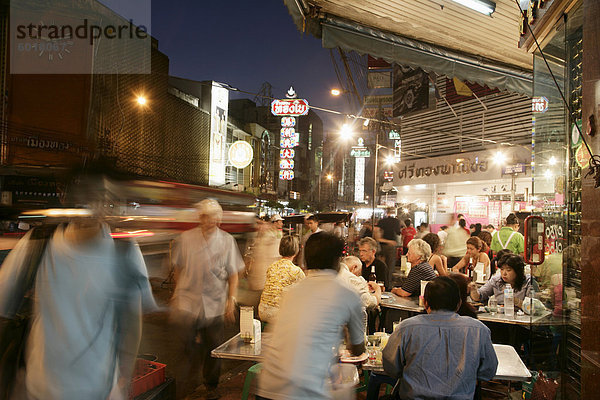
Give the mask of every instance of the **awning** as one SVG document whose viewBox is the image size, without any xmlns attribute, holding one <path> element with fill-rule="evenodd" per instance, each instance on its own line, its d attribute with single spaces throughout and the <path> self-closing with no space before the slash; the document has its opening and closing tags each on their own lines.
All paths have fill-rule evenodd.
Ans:
<svg viewBox="0 0 600 400">
<path fill-rule="evenodd" d="M 299 30 L 309 32 L 315 36 L 322 39 L 323 47 L 328 48 L 340 47 L 345 50 L 366 54 L 392 62 L 413 67 L 419 67 L 426 71 L 481 84 L 491 87 L 532 96 L 532 70 L 507 64 L 503 62 L 429 43 L 379 29 L 354 20 L 345 19 L 340 7 L 336 9 L 342 16 L 326 13 L 310 16 L 306 14 L 300 0 L 283 0 Z M 398 26 L 397 31 L 402 31 L 402 26 Z M 467 44 L 456 48 L 467 48 Z M 373 16 L 370 21 L 377 21 Z M 460 18 L 455 18 L 457 24 Z"/>
</svg>

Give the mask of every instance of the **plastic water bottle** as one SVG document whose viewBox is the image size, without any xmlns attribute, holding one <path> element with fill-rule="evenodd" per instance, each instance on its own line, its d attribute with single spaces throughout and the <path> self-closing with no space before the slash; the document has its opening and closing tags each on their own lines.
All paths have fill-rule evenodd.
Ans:
<svg viewBox="0 0 600 400">
<path fill-rule="evenodd" d="M 497 299 L 496 301 L 495 295 L 491 295 L 488 302 L 488 306 L 491 316 L 496 315 L 497 311 Z"/>
<path fill-rule="evenodd" d="M 504 291 L 504 303 L 505 315 L 512 318 L 514 315 L 514 294 L 512 286 L 510 284 L 506 284 Z"/>
</svg>

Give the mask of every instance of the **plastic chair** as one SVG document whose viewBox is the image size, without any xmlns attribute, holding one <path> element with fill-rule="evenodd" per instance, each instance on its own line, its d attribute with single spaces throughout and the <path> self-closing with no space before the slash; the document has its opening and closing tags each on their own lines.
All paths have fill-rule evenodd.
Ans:
<svg viewBox="0 0 600 400">
<path fill-rule="evenodd" d="M 380 374 L 374 373 L 376 372 L 371 372 L 367 385 L 367 400 L 377 400 L 379 397 L 379 391 L 382 384 L 386 384 L 386 388 L 385 395 L 390 394 L 393 388 L 396 383 L 396 380 L 386 375 Z"/>
<path fill-rule="evenodd" d="M 252 381 L 255 380 L 260 373 L 262 369 L 262 363 L 258 363 L 248 368 L 244 383 L 243 388 L 241 399 L 243 400 L 247 400 L 249 396 L 250 388 Z"/>
</svg>

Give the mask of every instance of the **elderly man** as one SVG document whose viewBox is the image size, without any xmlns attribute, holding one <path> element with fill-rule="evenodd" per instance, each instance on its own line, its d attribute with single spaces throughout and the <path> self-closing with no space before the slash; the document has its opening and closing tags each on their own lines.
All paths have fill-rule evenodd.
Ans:
<svg viewBox="0 0 600 400">
<path fill-rule="evenodd" d="M 175 325 L 175 333 L 179 335 L 183 346 L 182 353 L 178 365 L 180 369 L 178 388 L 185 393 L 195 389 L 198 372 L 201 366 L 207 391 L 206 399 L 220 398 L 217 389 L 220 372 L 220 360 L 210 357 L 210 351 L 222 343 L 224 332 L 224 317 L 230 321 L 234 321 L 235 302 L 234 297 L 237 287 L 239 271 L 243 270 L 244 264 L 234 238 L 218 227 L 221 221 L 223 212 L 217 201 L 208 198 L 198 203 L 199 226 L 183 233 L 177 241 L 173 258 L 175 269 L 176 286 L 172 301 L 172 320 Z"/>
<path fill-rule="evenodd" d="M 359 255 L 360 259 L 363 263 L 363 266 L 361 276 L 369 282 L 371 273 L 375 273 L 377 282 L 378 281 L 384 282 L 384 285 L 387 291 L 392 287 L 392 282 L 391 277 L 388 273 L 388 269 L 387 265 L 375 256 L 378 249 L 377 243 L 374 238 L 366 237 L 359 241 Z"/>
<path fill-rule="evenodd" d="M 291 287 L 283 297 L 278 317 L 272 325 L 271 341 L 263 344 L 263 366 L 259 379 L 257 391 L 257 399 L 330 399 L 326 383 L 334 355 L 331 349 L 336 349 L 342 339 L 343 326 L 348 326 L 349 340 L 347 347 L 353 355 L 360 355 L 364 350 L 364 331 L 362 307 L 359 297 L 356 292 L 340 282 L 336 277 L 344 245 L 342 240 L 329 233 L 320 232 L 310 236 L 306 244 L 305 257 L 308 270 L 307 278 Z"/>
<path fill-rule="evenodd" d="M 414 239 L 408 244 L 407 261 L 411 263 L 411 269 L 405 282 L 399 287 L 392 289 L 392 293 L 405 297 L 420 295 L 420 281 L 423 280 L 428 281 L 434 279 L 436 275 L 433 268 L 428 262 L 431 256 L 431 246 L 421 239 Z"/>
<path fill-rule="evenodd" d="M 426 286 L 424 300 L 427 313 L 403 320 L 400 325 L 393 333 L 383 351 L 383 367 L 388 375 L 399 380 L 393 392 L 393 399 L 473 399 L 476 388 L 477 380 L 490 380 L 495 374 L 498 362 L 491 340 L 490 330 L 482 322 L 470 317 L 460 316 L 456 313 L 461 303 L 458 285 L 450 277 L 437 277 Z"/>
<path fill-rule="evenodd" d="M 339 279 L 354 289 L 359 294 L 362 304 L 365 309 L 370 309 L 376 307 L 381 301 L 381 289 L 376 282 L 368 282 L 361 276 L 362 270 L 362 263 L 360 259 L 354 256 L 348 256 L 343 259 L 340 265 L 340 270 L 338 274 Z"/>
</svg>

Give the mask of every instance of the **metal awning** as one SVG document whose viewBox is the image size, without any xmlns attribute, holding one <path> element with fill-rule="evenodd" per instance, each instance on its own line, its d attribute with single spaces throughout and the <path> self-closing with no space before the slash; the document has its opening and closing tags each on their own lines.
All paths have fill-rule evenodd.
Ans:
<svg viewBox="0 0 600 400">
<path fill-rule="evenodd" d="M 455 77 L 504 90 L 528 95 L 532 95 L 532 56 L 518 47 L 519 35 L 519 11 L 514 0 L 497 0 L 496 12 L 490 17 L 477 13 L 449 0 L 313 0 L 309 6 L 305 0 L 284 0 L 299 30 L 309 32 L 322 40 L 324 48 L 340 47 L 348 51 L 353 51 L 400 64 L 415 67 L 450 77 Z"/>
</svg>

